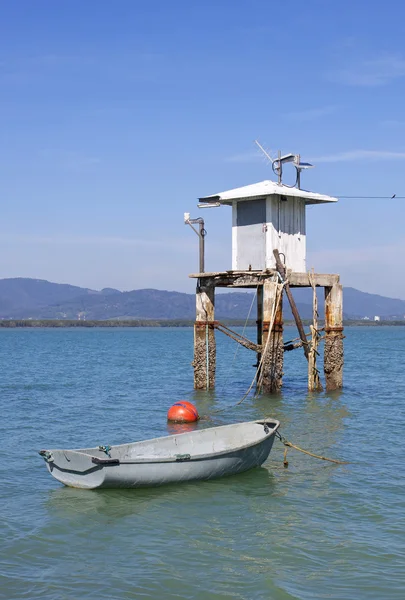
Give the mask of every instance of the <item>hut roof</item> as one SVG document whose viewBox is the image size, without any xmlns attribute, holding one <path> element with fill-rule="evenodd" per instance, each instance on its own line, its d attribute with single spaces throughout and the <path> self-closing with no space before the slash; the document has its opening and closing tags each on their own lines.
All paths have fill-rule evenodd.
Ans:
<svg viewBox="0 0 405 600">
<path fill-rule="evenodd" d="M 233 189 L 209 196 L 198 199 L 203 202 L 219 202 L 223 204 L 231 204 L 235 200 L 242 200 L 273 195 L 278 195 L 303 198 L 306 204 L 314 204 L 332 202 L 337 202 L 337 198 L 292 187 L 281 184 L 280 185 L 270 180 L 266 180 L 261 182 Z"/>
</svg>

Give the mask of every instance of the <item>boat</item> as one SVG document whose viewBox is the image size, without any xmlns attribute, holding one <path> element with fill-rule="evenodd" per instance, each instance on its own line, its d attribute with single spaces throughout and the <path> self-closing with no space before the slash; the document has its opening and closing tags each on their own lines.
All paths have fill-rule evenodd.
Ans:
<svg viewBox="0 0 405 600">
<path fill-rule="evenodd" d="M 104 488 L 127 488 L 150 487 L 196 480 L 207 480 L 240 473 L 262 465 L 269 455 L 280 423 L 275 419 L 267 419 L 214 427 L 121 445 L 72 450 L 56 449 L 39 451 L 50 473 L 59 481 L 69 487 L 89 489 Z"/>
</svg>

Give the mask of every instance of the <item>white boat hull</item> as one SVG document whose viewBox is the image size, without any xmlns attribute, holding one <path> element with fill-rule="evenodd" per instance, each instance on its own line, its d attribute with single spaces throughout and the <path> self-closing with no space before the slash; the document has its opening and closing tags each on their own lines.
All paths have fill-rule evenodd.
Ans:
<svg viewBox="0 0 405 600">
<path fill-rule="evenodd" d="M 77 450 L 51 450 L 39 452 L 45 459 L 49 471 L 57 480 L 70 487 L 93 489 L 98 488 L 130 488 L 158 486 L 166 484 L 197 480 L 206 480 L 239 473 L 261 465 L 268 458 L 280 422 L 270 419 L 265 420 L 217 427 L 107 448 L 107 452 L 97 448 Z"/>
</svg>

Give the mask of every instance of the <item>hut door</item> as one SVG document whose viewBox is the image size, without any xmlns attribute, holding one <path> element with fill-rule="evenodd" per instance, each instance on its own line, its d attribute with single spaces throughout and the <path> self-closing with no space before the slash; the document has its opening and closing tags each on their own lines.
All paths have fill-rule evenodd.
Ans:
<svg viewBox="0 0 405 600">
<path fill-rule="evenodd" d="M 263 270 L 265 267 L 266 245 L 266 199 L 240 201 L 237 205 L 237 270 L 247 270 L 250 268 L 253 270 Z"/>
</svg>

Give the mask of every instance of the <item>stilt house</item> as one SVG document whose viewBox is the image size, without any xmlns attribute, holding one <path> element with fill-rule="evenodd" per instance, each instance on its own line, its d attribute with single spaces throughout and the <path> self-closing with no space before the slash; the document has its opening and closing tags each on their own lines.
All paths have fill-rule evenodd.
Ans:
<svg viewBox="0 0 405 600">
<path fill-rule="evenodd" d="M 306 272 L 306 206 L 318 204 L 336 202 L 337 198 L 278 184 L 269 180 L 230 190 L 199 199 L 208 204 L 213 202 L 232 207 L 232 271 L 275 269 L 276 264 L 273 252 L 276 248 L 283 256 L 286 267 L 296 272 Z"/>
<path fill-rule="evenodd" d="M 302 347 L 308 362 L 308 388 L 312 390 L 323 389 L 316 364 L 317 350 L 319 340 L 324 339 L 324 370 L 326 389 L 331 390 L 342 387 L 343 355 L 342 287 L 336 274 L 307 273 L 306 260 L 306 206 L 337 202 L 337 198 L 300 189 L 300 171 L 313 165 L 301 163 L 299 155 L 291 154 L 281 157 L 279 152 L 279 158 L 273 161 L 273 170 L 278 176 L 278 183 L 268 180 L 200 198 L 199 208 L 225 205 L 232 206 L 232 269 L 224 272 L 204 272 L 204 222 L 203 218 L 191 219 L 187 212 L 184 219 L 200 237 L 200 272 L 189 276 L 197 279 L 196 304 L 196 319 L 194 333 L 194 385 L 196 389 L 209 389 L 215 386 L 216 354 L 215 331 L 221 331 L 239 343 L 257 353 L 256 380 L 260 389 L 266 392 L 278 391 L 282 385 L 284 352 L 292 348 L 283 344 L 283 330 L 282 297 L 287 295 L 298 329 L 300 342 L 293 347 Z M 215 287 L 256 289 L 257 298 L 257 343 L 247 339 L 215 320 Z M 291 293 L 293 287 L 313 287 L 313 322 L 309 334 L 305 332 Z M 325 288 L 325 327 L 318 327 L 316 286 Z M 282 184 L 282 170 L 284 162 L 293 162 L 297 173 L 296 186 Z M 199 232 L 192 226 L 199 223 Z"/>
</svg>

